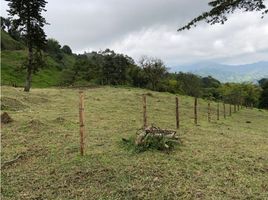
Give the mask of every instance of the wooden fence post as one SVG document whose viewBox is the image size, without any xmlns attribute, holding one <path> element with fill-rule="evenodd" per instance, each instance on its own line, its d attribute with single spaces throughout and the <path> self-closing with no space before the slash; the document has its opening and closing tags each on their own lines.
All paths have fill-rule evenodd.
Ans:
<svg viewBox="0 0 268 200">
<path fill-rule="evenodd" d="M 238 103 L 237 106 L 238 112 L 240 109 L 240 105 Z"/>
<path fill-rule="evenodd" d="M 229 116 L 232 116 L 232 107 L 230 103 L 229 106 Z"/>
<path fill-rule="evenodd" d="M 223 104 L 223 109 L 224 115 L 224 119 L 226 119 L 226 107 L 224 101 Z"/>
<path fill-rule="evenodd" d="M 85 143 L 84 139 L 85 135 L 85 123 L 84 106 L 84 95 L 83 91 L 80 91 L 79 94 L 79 113 L 80 129 L 80 152 L 82 157 L 84 154 Z"/>
<path fill-rule="evenodd" d="M 180 120 L 179 117 L 179 101 L 178 97 L 175 97 L 176 107 L 176 127 L 178 130 L 180 125 L 179 120 Z"/>
<path fill-rule="evenodd" d="M 218 101 L 217 106 L 217 120 L 219 120 L 220 111 L 219 106 L 220 108 L 219 103 Z"/>
<path fill-rule="evenodd" d="M 147 95 L 143 94 L 143 128 L 146 129 L 147 125 L 147 113 L 146 100 L 146 96 Z"/>
<path fill-rule="evenodd" d="M 208 122 L 211 122 L 211 111 L 210 102 L 208 102 Z"/>
<path fill-rule="evenodd" d="M 194 121 L 197 126 L 197 97 L 195 97 L 194 104 Z"/>
</svg>

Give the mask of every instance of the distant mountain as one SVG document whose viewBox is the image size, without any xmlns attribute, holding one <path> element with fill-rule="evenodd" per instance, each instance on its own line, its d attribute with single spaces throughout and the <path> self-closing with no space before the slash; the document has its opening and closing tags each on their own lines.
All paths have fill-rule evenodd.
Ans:
<svg viewBox="0 0 268 200">
<path fill-rule="evenodd" d="M 247 81 L 254 82 L 261 79 L 262 78 L 268 78 L 268 61 L 261 61 L 263 62 L 251 63 L 253 64 L 237 65 L 231 65 L 221 64 L 209 62 L 204 62 L 190 65 L 182 66 L 176 66 L 171 68 L 172 73 L 173 72 L 189 72 L 202 76 L 211 76 L 221 81 L 222 82 L 243 82 Z"/>
</svg>

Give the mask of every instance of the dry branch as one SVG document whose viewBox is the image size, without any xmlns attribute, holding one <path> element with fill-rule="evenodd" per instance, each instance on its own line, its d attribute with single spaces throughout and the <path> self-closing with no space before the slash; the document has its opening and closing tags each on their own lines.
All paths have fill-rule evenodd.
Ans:
<svg viewBox="0 0 268 200">
<path fill-rule="evenodd" d="M 9 165 L 11 165 L 16 162 L 23 157 L 21 156 L 23 155 L 18 155 L 16 158 L 9 161 L 3 162 L 3 165 L 2 163 L 1 168 L 3 168 Z"/>
<path fill-rule="evenodd" d="M 146 142 L 146 141 L 149 137 L 152 138 L 160 138 L 158 139 L 164 138 L 174 140 L 178 140 L 179 138 L 180 137 L 176 136 L 176 131 L 167 129 L 162 129 L 158 127 L 152 125 L 151 127 L 147 127 L 146 129 L 140 129 L 137 131 L 137 135 L 135 143 L 136 145 L 140 145 Z"/>
</svg>

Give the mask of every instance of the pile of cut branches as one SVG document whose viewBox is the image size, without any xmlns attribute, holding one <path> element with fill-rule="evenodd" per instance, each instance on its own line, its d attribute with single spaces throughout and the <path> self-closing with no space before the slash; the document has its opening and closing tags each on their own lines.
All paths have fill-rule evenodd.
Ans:
<svg viewBox="0 0 268 200">
<path fill-rule="evenodd" d="M 153 125 L 144 129 L 139 129 L 137 132 L 136 140 L 135 141 L 135 145 L 142 148 L 144 150 L 150 148 L 161 150 L 171 150 L 174 146 L 174 145 L 179 143 L 181 142 L 179 138 L 174 130 L 162 129 Z"/>
</svg>

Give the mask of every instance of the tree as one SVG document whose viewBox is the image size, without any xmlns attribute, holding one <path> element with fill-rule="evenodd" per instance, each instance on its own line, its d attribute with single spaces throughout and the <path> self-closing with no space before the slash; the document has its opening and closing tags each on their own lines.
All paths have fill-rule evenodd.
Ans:
<svg viewBox="0 0 268 200">
<path fill-rule="evenodd" d="M 48 53 L 54 58 L 59 61 L 63 58 L 61 50 L 61 46 L 57 40 L 51 38 L 50 37 L 47 41 L 45 49 L 46 52 Z"/>
<path fill-rule="evenodd" d="M 268 13 L 268 10 L 264 4 L 265 0 L 213 0 L 208 3 L 208 5 L 213 8 L 209 12 L 205 12 L 192 20 L 187 24 L 184 26 L 178 29 L 178 31 L 183 31 L 181 30 L 189 29 L 196 26 L 197 23 L 201 21 L 205 21 L 211 25 L 219 23 L 224 24 L 227 20 L 227 14 L 232 13 L 237 10 L 241 10 L 245 12 L 256 11 L 261 11 L 262 13 L 262 17 L 266 14 Z"/>
<path fill-rule="evenodd" d="M 1 29 L 4 30 L 5 30 L 5 18 L 1 16 L 0 15 L 1 25 Z"/>
<path fill-rule="evenodd" d="M 131 84 L 136 87 L 145 88 L 148 84 L 148 79 L 144 71 L 141 67 L 134 64 L 133 64 L 131 68 L 130 68 L 128 72 L 129 76 L 131 79 Z"/>
<path fill-rule="evenodd" d="M 5 19 L 4 24 L 5 22 L 5 26 L 7 29 L 8 34 L 10 32 L 10 28 L 12 24 L 11 19 L 10 17 L 9 17 Z"/>
<path fill-rule="evenodd" d="M 260 101 L 259 105 L 261 109 L 262 108 L 268 109 L 268 80 L 267 78 L 265 79 L 261 79 L 259 82 L 259 83 L 262 88 L 263 89 L 259 100 Z"/>
<path fill-rule="evenodd" d="M 202 81 L 201 77 L 198 76 L 194 74 L 190 73 L 184 73 L 180 72 L 180 73 L 176 75 L 177 82 L 178 86 L 183 93 L 190 96 L 196 97 L 200 97 L 202 94 Z"/>
<path fill-rule="evenodd" d="M 260 87 L 264 88 L 264 87 L 266 83 L 267 81 L 268 83 L 268 78 L 262 78 L 262 79 L 258 81 L 258 82 L 260 86 Z"/>
<path fill-rule="evenodd" d="M 65 53 L 69 55 L 72 55 L 72 51 L 70 47 L 68 45 L 64 45 L 61 50 Z"/>
<path fill-rule="evenodd" d="M 109 49 L 104 50 L 106 51 L 101 51 L 98 53 L 102 58 L 101 65 L 101 70 L 102 84 L 122 85 L 127 83 L 127 78 L 128 80 L 127 74 L 128 70 L 133 63 L 133 59 L 129 57 L 122 54 L 118 54 L 113 51 Z"/>
<path fill-rule="evenodd" d="M 89 66 L 89 61 L 86 55 L 77 55 L 76 58 L 75 64 L 69 68 L 63 70 L 62 77 L 62 84 L 66 84 L 68 85 L 73 84 L 77 81 L 86 80 L 88 81 L 89 80 L 88 76 Z"/>
<path fill-rule="evenodd" d="M 151 89 L 153 90 L 157 90 L 160 82 L 167 74 L 167 69 L 164 64 L 162 60 L 155 58 L 149 58 L 145 56 L 146 57 L 142 57 L 140 61 L 140 66 L 143 68 L 144 72 L 148 79 L 149 84 L 151 85 Z"/>
<path fill-rule="evenodd" d="M 27 70 L 26 81 L 24 91 L 29 92 L 31 87 L 32 77 L 33 72 L 39 67 L 34 64 L 34 49 L 40 53 L 42 48 L 44 49 L 46 41 L 46 35 L 43 29 L 46 24 L 47 24 L 45 19 L 42 15 L 42 12 L 45 12 L 45 6 L 47 2 L 44 0 L 7 0 L 9 8 L 8 12 L 11 17 L 12 15 L 14 26 L 18 28 L 21 33 L 23 37 L 25 37 L 26 44 L 28 48 L 28 61 L 26 66 Z"/>
</svg>

